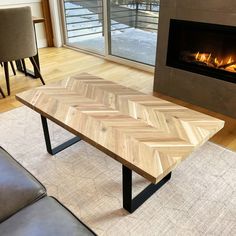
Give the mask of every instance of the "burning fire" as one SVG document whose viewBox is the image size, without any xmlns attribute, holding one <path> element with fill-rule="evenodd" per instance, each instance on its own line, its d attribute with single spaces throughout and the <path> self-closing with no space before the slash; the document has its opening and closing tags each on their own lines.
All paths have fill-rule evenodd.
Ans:
<svg viewBox="0 0 236 236">
<path fill-rule="evenodd" d="M 232 56 L 228 57 L 222 59 L 222 58 L 213 57 L 211 53 L 203 53 L 197 52 L 195 55 L 195 60 L 198 62 L 202 63 L 207 66 L 216 68 L 226 70 L 230 72 L 232 72 L 236 73 L 236 60 L 231 57 Z"/>
</svg>

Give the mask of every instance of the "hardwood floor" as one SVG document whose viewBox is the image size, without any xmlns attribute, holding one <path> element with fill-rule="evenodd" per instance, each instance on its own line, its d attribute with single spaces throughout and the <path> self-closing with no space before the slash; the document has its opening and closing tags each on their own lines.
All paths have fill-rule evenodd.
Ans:
<svg viewBox="0 0 236 236">
<path fill-rule="evenodd" d="M 154 74 L 111 62 L 105 60 L 101 58 L 64 48 L 45 48 L 39 50 L 40 58 L 41 70 L 46 83 L 49 83 L 60 80 L 72 74 L 86 72 L 121 84 L 141 91 L 145 93 L 152 94 L 153 80 Z M 154 95 L 173 102 L 187 107 L 213 116 L 221 119 L 225 121 L 225 127 L 216 135 L 210 140 L 229 149 L 236 151 L 236 120 L 226 116 L 212 112 L 206 109 L 195 106 L 179 100 L 156 93 Z M 21 73 L 17 73 L 17 76 L 11 76 L 11 96 L 7 97 L 4 99 L 0 98 L 0 112 L 8 111 L 22 105 L 22 104 L 15 100 L 15 94 L 33 87 L 40 86 L 41 84 L 39 79 L 35 80 L 25 76 Z M 6 91 L 5 80 L 3 70 L 4 69 L 0 68 L 0 84 L 5 93 Z"/>
</svg>

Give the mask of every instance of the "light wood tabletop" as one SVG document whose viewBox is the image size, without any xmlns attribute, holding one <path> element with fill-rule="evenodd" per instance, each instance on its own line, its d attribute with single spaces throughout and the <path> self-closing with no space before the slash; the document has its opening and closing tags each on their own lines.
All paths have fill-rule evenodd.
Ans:
<svg viewBox="0 0 236 236">
<path fill-rule="evenodd" d="M 212 117 L 155 97 L 120 85 L 88 74 L 80 74 L 52 84 L 26 91 L 16 95 L 17 100 L 46 117 L 105 152 L 129 168 L 135 171 L 149 180 L 154 183 L 158 183 L 161 179 L 169 173 L 194 150 L 203 144 L 224 126 L 224 121 Z"/>
</svg>

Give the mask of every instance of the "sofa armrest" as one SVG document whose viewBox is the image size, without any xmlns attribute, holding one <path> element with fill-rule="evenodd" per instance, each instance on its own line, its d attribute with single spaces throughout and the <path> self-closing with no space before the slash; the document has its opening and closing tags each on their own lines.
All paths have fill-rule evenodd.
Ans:
<svg viewBox="0 0 236 236">
<path fill-rule="evenodd" d="M 34 177 L 21 165 L 7 152 L 0 146 L 0 223 L 26 206 L 36 201 L 46 195 L 46 190 L 44 186 Z"/>
</svg>

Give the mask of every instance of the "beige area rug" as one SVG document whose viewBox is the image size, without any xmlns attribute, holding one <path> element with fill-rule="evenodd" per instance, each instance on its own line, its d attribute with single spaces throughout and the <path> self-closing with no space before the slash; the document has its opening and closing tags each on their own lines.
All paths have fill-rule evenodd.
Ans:
<svg viewBox="0 0 236 236">
<path fill-rule="evenodd" d="M 49 195 L 53 195 L 60 200 L 99 235 L 230 235 L 236 235 L 236 153 L 232 152 L 210 142 L 207 143 L 192 155 L 177 168 L 173 171 L 171 180 L 151 197 L 148 201 L 132 214 L 128 214 L 122 207 L 121 180 L 121 164 L 117 162 L 90 145 L 82 141 L 54 156 L 47 155 L 42 130 L 40 116 L 25 106 L 5 113 L 0 114 L 0 145 L 6 149 L 47 187 Z M 54 143 L 59 143 L 71 136 L 57 125 L 50 124 L 51 133 Z M 136 192 L 140 190 L 148 183 L 142 178 L 135 175 L 134 184 Z"/>
</svg>

